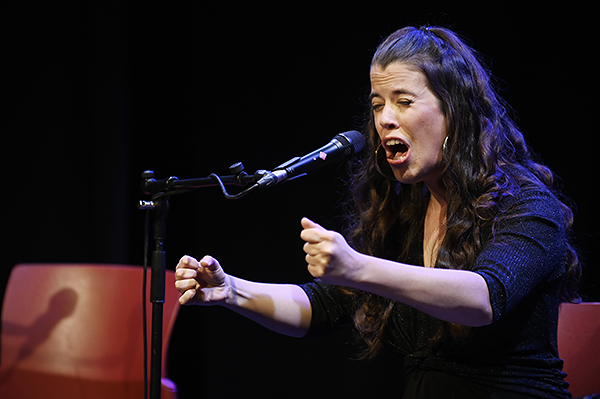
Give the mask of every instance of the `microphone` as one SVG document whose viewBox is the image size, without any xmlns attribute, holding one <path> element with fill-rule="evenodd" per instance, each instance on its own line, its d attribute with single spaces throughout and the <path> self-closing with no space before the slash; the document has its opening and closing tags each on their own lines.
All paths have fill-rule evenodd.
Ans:
<svg viewBox="0 0 600 399">
<path fill-rule="evenodd" d="M 302 157 L 296 157 L 275 168 L 272 172 L 268 172 L 256 183 L 261 187 L 267 187 L 302 176 L 312 170 L 331 163 L 346 161 L 362 150 L 365 144 L 365 140 L 362 134 L 357 131 L 353 130 L 338 134 L 326 145 Z"/>
</svg>

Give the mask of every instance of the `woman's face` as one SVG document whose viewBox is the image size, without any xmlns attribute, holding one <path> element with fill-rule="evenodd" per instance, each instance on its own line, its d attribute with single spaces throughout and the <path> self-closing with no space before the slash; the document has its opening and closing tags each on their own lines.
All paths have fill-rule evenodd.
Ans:
<svg viewBox="0 0 600 399">
<path fill-rule="evenodd" d="M 373 66 L 370 73 L 371 83 L 371 101 L 375 125 L 385 151 L 387 160 L 397 180 L 403 183 L 411 184 L 423 182 L 431 189 L 438 186 L 440 174 L 440 164 L 446 132 L 446 119 L 441 109 L 439 100 L 428 87 L 426 75 L 407 64 L 396 62 L 384 68 Z"/>
</svg>

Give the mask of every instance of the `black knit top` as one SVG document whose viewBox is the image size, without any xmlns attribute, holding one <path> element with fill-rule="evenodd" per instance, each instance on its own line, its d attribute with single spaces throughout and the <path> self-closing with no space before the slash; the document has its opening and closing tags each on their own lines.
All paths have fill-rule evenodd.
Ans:
<svg viewBox="0 0 600 399">
<path fill-rule="evenodd" d="M 559 299 L 558 289 L 561 277 L 565 271 L 566 243 L 564 224 L 559 202 L 551 194 L 539 191 L 519 192 L 509 210 L 514 217 L 498 222 L 471 269 L 482 276 L 488 284 L 493 312 L 493 323 L 487 326 L 472 328 L 468 337 L 459 341 L 450 339 L 439 345 L 430 340 L 439 330 L 442 321 L 397 301 L 387 325 L 386 344 L 405 359 L 403 367 L 406 373 L 406 390 L 403 398 L 504 398 L 515 397 L 570 398 L 557 349 L 557 326 Z M 301 286 L 310 298 L 313 314 L 309 334 L 321 333 L 352 323 L 353 299 L 334 287 L 316 280 Z M 422 242 L 416 244 L 409 259 L 411 264 L 423 266 Z"/>
</svg>

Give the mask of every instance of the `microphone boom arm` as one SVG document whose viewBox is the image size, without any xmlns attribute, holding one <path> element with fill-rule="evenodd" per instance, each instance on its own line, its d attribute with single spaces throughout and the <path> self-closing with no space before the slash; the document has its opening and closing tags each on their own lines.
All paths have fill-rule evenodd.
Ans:
<svg viewBox="0 0 600 399">
<path fill-rule="evenodd" d="M 220 176 L 213 173 L 206 177 L 201 178 L 179 179 L 174 176 L 158 180 L 154 178 L 154 172 L 150 170 L 142 172 L 142 191 L 148 195 L 152 195 L 152 200 L 162 197 L 167 196 L 186 193 L 201 188 L 219 186 L 226 199 L 239 199 L 260 186 L 256 183 L 270 172 L 263 170 L 258 170 L 252 176 L 246 173 L 241 162 L 231 165 L 230 170 L 233 175 Z M 253 184 L 240 193 L 233 195 L 228 193 L 225 187 L 226 185 L 247 186 Z M 149 203 L 146 201 L 140 201 L 140 207 L 145 207 Z"/>
</svg>

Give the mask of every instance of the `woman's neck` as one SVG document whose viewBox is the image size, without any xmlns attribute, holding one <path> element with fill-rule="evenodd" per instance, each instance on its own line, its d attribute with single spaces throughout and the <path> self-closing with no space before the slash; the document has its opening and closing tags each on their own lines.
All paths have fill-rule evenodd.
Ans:
<svg viewBox="0 0 600 399">
<path fill-rule="evenodd" d="M 430 188 L 430 194 L 429 201 L 425 218 L 423 245 L 423 259 L 426 267 L 434 267 L 437 257 L 437 252 L 445 235 L 446 214 L 447 204 L 445 190 L 440 190 L 432 191 Z"/>
</svg>

